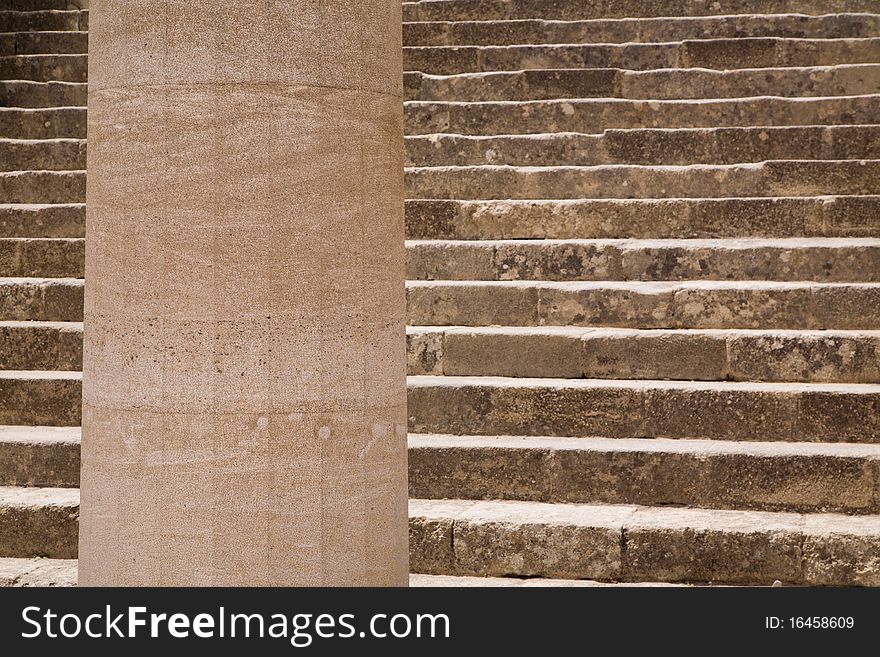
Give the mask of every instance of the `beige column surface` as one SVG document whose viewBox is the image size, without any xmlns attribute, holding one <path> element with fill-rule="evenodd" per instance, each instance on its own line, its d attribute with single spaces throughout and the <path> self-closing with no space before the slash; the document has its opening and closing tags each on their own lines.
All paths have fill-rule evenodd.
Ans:
<svg viewBox="0 0 880 657">
<path fill-rule="evenodd" d="M 84 390 L 79 580 L 82 585 L 407 585 L 407 523 L 401 0 L 272 0 L 225 2 L 218 0 L 92 0 L 90 22 Z"/>
</svg>

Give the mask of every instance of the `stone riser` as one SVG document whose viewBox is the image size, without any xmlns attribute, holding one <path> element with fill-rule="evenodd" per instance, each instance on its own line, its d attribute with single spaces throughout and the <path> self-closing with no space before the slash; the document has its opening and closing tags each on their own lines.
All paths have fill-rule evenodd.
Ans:
<svg viewBox="0 0 880 657">
<path fill-rule="evenodd" d="M 15 277 L 43 277 L 82 278 L 84 274 L 84 239 L 37 239 L 15 238 L 8 239 L 0 238 L 0 276 Z"/>
<path fill-rule="evenodd" d="M 85 154 L 86 116 L 86 107 L 65 107 L 49 109 L 42 108 L 22 109 L 0 108 L 0 138 L 6 139 L 25 140 L 72 139 L 83 141 L 82 150 Z"/>
<path fill-rule="evenodd" d="M 64 559 L 75 558 L 77 554 L 79 506 L 79 491 L 75 489 L 51 488 L 0 488 L 0 557 L 33 557 L 38 556 Z"/>
<path fill-rule="evenodd" d="M 880 387 L 873 385 L 836 384 L 581 380 L 429 376 L 408 378 L 409 431 L 417 433 L 444 433 L 460 435 L 498 435 L 633 438 L 650 437 L 750 441 L 847 442 L 877 443 L 880 439 Z"/>
<path fill-rule="evenodd" d="M 656 44 L 617 44 L 482 46 L 429 47 L 404 47 L 404 70 L 437 75 L 446 75 L 475 72 L 516 71 L 530 69 L 568 69 L 613 68 L 640 70 L 685 68 L 728 69 L 829 66 L 844 64 L 874 63 L 880 61 L 880 39 L 817 40 L 749 39 L 733 39 L 685 41 Z"/>
<path fill-rule="evenodd" d="M 468 240 L 493 239 L 688 238 L 764 237 L 880 237 L 880 196 L 848 197 L 712 199 L 524 201 L 411 200 L 406 202 L 406 226 L 408 239 L 447 239 Z"/>
<path fill-rule="evenodd" d="M 39 54 L 86 54 L 88 50 L 88 39 L 87 32 L 32 32 L 0 33 L 0 56 Z"/>
<path fill-rule="evenodd" d="M 455 328 L 409 327 L 407 335 L 408 371 L 410 375 L 486 376 L 651 380 L 753 381 L 834 383 L 880 383 L 880 331 L 855 332 L 664 330 L 645 331 L 617 329 L 543 327 L 539 328 Z"/>
<path fill-rule="evenodd" d="M 411 571 L 460 575 L 578 578 L 618 581 L 702 582 L 769 585 L 776 580 L 793 585 L 880 585 L 875 556 L 880 548 L 880 523 L 874 518 L 864 520 L 832 515 L 815 516 L 747 511 L 712 511 L 624 506 L 555 505 L 529 502 L 487 502 L 410 500 L 410 541 Z"/>
<path fill-rule="evenodd" d="M 684 329 L 821 329 L 873 330 L 880 326 L 880 284 L 841 284 L 742 282 L 683 282 L 677 283 L 635 282 L 493 282 L 409 281 L 407 285 L 407 325 L 442 326 L 596 326 L 645 329 L 661 328 Z"/>
<path fill-rule="evenodd" d="M 35 108 L 54 107 L 85 107 L 87 103 L 87 83 L 51 82 L 19 81 L 0 81 L 0 106 L 5 107 Z M 67 135 L 71 137 L 85 135 Z M 15 134 L 6 136 L 21 136 Z"/>
<path fill-rule="evenodd" d="M 686 100 L 656 101 L 613 99 L 575 99 L 522 102 L 457 103 L 413 102 L 405 104 L 405 128 L 408 135 L 430 134 L 444 132 L 466 135 L 502 135 L 567 132 L 596 134 L 608 129 L 657 128 L 692 128 L 873 124 L 880 115 L 880 94 L 855 97 L 837 98 L 751 98 L 703 101 Z"/>
<path fill-rule="evenodd" d="M 80 428 L 47 427 L 0 427 L 0 486 L 53 487 L 79 487 L 80 477 Z"/>
<path fill-rule="evenodd" d="M 85 171 L 24 171 L 0 173 L 0 198 L 6 203 L 44 204 L 49 203 L 85 203 L 86 179 Z"/>
<path fill-rule="evenodd" d="M 693 39 L 760 37 L 794 38 L 867 38 L 880 35 L 880 16 L 869 14 L 850 14 L 809 16 L 791 15 L 746 15 L 715 17 L 702 17 L 603 19 L 563 22 L 542 20 L 431 22 L 408 22 L 403 25 L 404 46 L 442 46 L 489 45 L 665 42 Z"/>
<path fill-rule="evenodd" d="M 1 321 L 0 326 L 0 370 L 24 370 L 77 371 L 82 369 L 82 323 L 46 322 L 9 322 Z"/>
<path fill-rule="evenodd" d="M 462 167 L 408 167 L 405 176 L 406 197 L 412 199 L 450 199 L 473 200 L 510 199 L 563 199 L 714 198 L 802 196 L 880 194 L 880 160 L 810 161 L 782 161 L 738 165 L 696 165 L 681 167 L 625 165 L 603 165 L 592 167 L 513 167 L 489 165 Z M 0 190 L 4 189 L 0 173 Z"/>
<path fill-rule="evenodd" d="M 33 141 L 29 140 L 10 140 L 0 139 L 0 171 L 47 170 L 61 171 L 66 170 L 84 170 L 86 166 L 86 153 L 85 140 L 66 139 Z"/>
<path fill-rule="evenodd" d="M 554 503 L 593 503 L 777 511 L 876 514 L 880 509 L 876 493 L 880 468 L 880 448 L 863 446 L 790 443 L 778 443 L 771 445 L 659 439 L 643 440 L 572 438 L 466 437 L 410 434 L 409 445 L 409 489 L 412 499 L 502 499 Z"/>
<path fill-rule="evenodd" d="M 485 165 L 552 166 L 562 163 L 571 166 L 588 166 L 604 164 L 683 165 L 696 164 L 730 164 L 779 160 L 844 160 L 880 158 L 880 126 L 814 126 L 810 127 L 773 127 L 658 130 L 610 130 L 598 135 L 571 133 L 553 133 L 537 135 L 507 135 L 486 137 L 440 134 L 405 137 L 406 166 L 462 166 Z"/>
<path fill-rule="evenodd" d="M 24 55 L 0 57 L 0 78 L 10 80 L 30 80 L 44 82 L 52 81 L 73 82 L 87 82 L 88 76 L 88 56 L 83 54 L 35 54 L 33 55 Z"/>
<path fill-rule="evenodd" d="M 85 204 L 33 205 L 20 205 L 0 204 L 0 238 L 12 237 L 35 238 L 82 238 L 85 233 Z"/>
<path fill-rule="evenodd" d="M 459 21 L 468 20 L 491 21 L 517 19 L 538 19 L 567 21 L 606 18 L 701 16 L 747 14 L 777 14 L 794 13 L 818 15 L 846 12 L 877 12 L 876 0 L 726 0 L 719 2 L 684 0 L 618 0 L 614 2 L 585 2 L 581 0 L 443 0 L 403 2 L 403 18 L 404 22 L 421 21 Z"/>
<path fill-rule="evenodd" d="M 0 278 L 0 316 L 5 321 L 82 321 L 83 295 L 83 280 L 70 278 L 43 279 L 39 278 Z"/>
<path fill-rule="evenodd" d="M 28 8 L 19 10 L 10 7 L 8 11 L 0 11 L 0 24 L 3 32 L 32 32 L 55 31 L 88 31 L 88 11 L 32 11 Z M 7 9 L 9 3 L 5 3 L 3 8 Z"/>
<path fill-rule="evenodd" d="M 38 372 L 0 371 L 0 425 L 21 426 L 47 426 L 72 427 L 79 426 L 81 422 L 81 372 Z"/>
<path fill-rule="evenodd" d="M 531 241 L 407 241 L 407 280 L 457 280 L 512 281 L 516 280 L 591 281 L 765 280 L 776 281 L 859 282 L 880 282 L 880 240 L 799 240 L 762 241 L 725 240 L 711 241 Z M 0 240 L 0 264 L 4 241 Z"/>
<path fill-rule="evenodd" d="M 518 72 L 474 73 L 448 76 L 434 76 L 411 72 L 404 74 L 405 100 L 434 101 L 517 101 L 578 98 L 610 98 L 655 100 L 672 99 L 711 99 L 765 96 L 798 97 L 815 97 L 875 94 L 880 92 L 880 66 L 873 64 L 805 68 L 745 69 L 729 71 L 716 71 L 700 69 L 672 69 L 648 71 L 627 71 L 619 69 L 572 69 L 530 70 Z"/>
</svg>

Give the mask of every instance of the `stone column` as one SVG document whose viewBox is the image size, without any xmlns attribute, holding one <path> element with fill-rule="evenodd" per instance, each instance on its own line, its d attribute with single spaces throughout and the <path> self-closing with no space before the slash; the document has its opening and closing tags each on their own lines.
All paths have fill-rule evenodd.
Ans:
<svg viewBox="0 0 880 657">
<path fill-rule="evenodd" d="M 88 175 L 80 577 L 81 585 L 406 585 L 407 540 L 401 0 L 93 0 L 91 4 Z"/>
</svg>

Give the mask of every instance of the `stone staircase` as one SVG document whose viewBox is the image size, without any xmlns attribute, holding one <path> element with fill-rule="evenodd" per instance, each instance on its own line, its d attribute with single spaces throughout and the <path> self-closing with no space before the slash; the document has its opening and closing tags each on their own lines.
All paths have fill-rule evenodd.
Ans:
<svg viewBox="0 0 880 657">
<path fill-rule="evenodd" d="M 543 577 L 548 584 L 641 583 L 880 585 L 880 7 L 875 0 L 425 0 L 403 4 L 406 75 L 407 230 L 411 528 L 413 584 L 519 586 Z M 0 425 L 0 582 L 25 586 L 75 582 L 85 173 L 87 11 L 69 10 L 66 0 L 4 0 L 0 19 Z"/>
</svg>

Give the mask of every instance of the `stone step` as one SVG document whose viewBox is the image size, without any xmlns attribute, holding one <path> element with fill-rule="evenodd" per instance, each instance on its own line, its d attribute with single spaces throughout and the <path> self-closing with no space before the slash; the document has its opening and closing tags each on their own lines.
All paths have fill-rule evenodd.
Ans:
<svg viewBox="0 0 880 657">
<path fill-rule="evenodd" d="M 88 70 L 87 55 L 79 54 L 31 54 L 0 57 L 0 78 L 11 80 L 17 80 L 83 82 L 87 81 Z"/>
<path fill-rule="evenodd" d="M 82 369 L 82 322 L 14 321 L 0 321 L 0 370 L 36 370 L 77 371 Z"/>
<path fill-rule="evenodd" d="M 477 20 L 472 21 L 408 22 L 403 25 L 404 44 L 411 47 L 432 46 L 611 43 L 651 43 L 698 39 L 721 39 L 759 37 L 798 38 L 868 38 L 880 35 L 880 14 L 845 13 L 810 16 L 799 14 L 776 14 L 606 19 L 571 21 L 528 19 L 496 21 Z"/>
<path fill-rule="evenodd" d="M 565 578 L 615 581 L 696 582 L 767 585 L 777 580 L 786 584 L 813 585 L 880 585 L 880 571 L 876 556 L 880 543 L 880 517 L 768 512 L 639 507 L 632 505 L 564 505 L 516 501 L 410 500 L 410 550 L 412 571 L 430 574 Z"/>
<path fill-rule="evenodd" d="M 87 103 L 87 83 L 19 81 L 0 80 L 0 107 L 38 108 L 49 107 L 85 107 Z M 69 135 L 71 136 L 86 136 L 84 135 Z"/>
<path fill-rule="evenodd" d="M 793 237 L 880 237 L 880 196 L 825 196 L 818 197 L 628 200 L 615 199 L 462 201 L 458 200 L 408 200 L 405 205 L 407 237 L 415 239 L 450 239 L 463 240 L 496 239 L 654 238 Z M 0 209 L 0 229 L 4 226 Z"/>
<path fill-rule="evenodd" d="M 683 99 L 711 99 L 767 96 L 786 97 L 817 97 L 877 94 L 880 90 L 880 64 L 854 64 L 819 67 L 755 68 L 724 71 L 689 68 L 662 69 L 645 71 L 633 71 L 614 68 L 568 69 L 543 69 L 437 76 L 414 72 L 404 73 L 405 100 L 436 101 L 517 101 L 580 98 L 611 98 L 656 100 Z"/>
<path fill-rule="evenodd" d="M 85 171 L 18 171 L 16 172 L 0 172 L 0 198 L 6 203 L 24 204 L 39 203 L 85 203 L 86 177 Z"/>
<path fill-rule="evenodd" d="M 876 489 L 880 468 L 880 445 L 792 443 L 755 443 L 697 440 L 462 436 L 409 434 L 409 495 L 424 499 L 517 500 L 552 503 L 630 504 L 725 509 L 862 514 L 877 514 L 880 510 Z"/>
<path fill-rule="evenodd" d="M 81 423 L 81 386 L 82 376 L 81 372 L 57 371 L 28 371 L 0 370 L 0 425 L 43 426 L 52 426 L 75 427 Z"/>
<path fill-rule="evenodd" d="M 409 136 L 405 138 L 406 166 L 461 166 L 482 165 L 549 166 L 561 164 L 583 166 L 602 164 L 658 164 L 667 165 L 748 163 L 769 160 L 811 160 L 880 159 L 880 125 L 858 126 L 828 126 L 750 127 L 607 130 L 600 134 L 589 134 L 560 132 L 541 134 L 480 136 L 445 134 Z"/>
<path fill-rule="evenodd" d="M 57 487 L 75 487 L 79 485 L 80 475 L 80 427 L 0 426 L 0 486 Z"/>
<path fill-rule="evenodd" d="M 416 433 L 438 433 L 464 435 L 516 435 L 627 438 L 687 438 L 746 441 L 849 442 L 880 443 L 880 385 L 848 384 L 572 379 L 433 376 L 409 376 L 408 381 L 409 431 Z"/>
<path fill-rule="evenodd" d="M 0 138 L 12 140 L 38 140 L 71 139 L 83 141 L 81 152 L 85 153 L 86 119 L 86 107 L 63 107 L 61 108 L 0 108 Z"/>
<path fill-rule="evenodd" d="M 65 32 L 50 31 L 46 32 L 16 32 L 0 33 L 0 56 L 42 54 L 86 54 L 88 50 L 88 33 L 73 31 Z"/>
<path fill-rule="evenodd" d="M 47 557 L 55 559 L 70 559 L 76 557 L 78 538 L 79 494 L 77 489 L 63 488 L 0 487 L 0 556 L 21 558 L 38 557 Z"/>
<path fill-rule="evenodd" d="M 540 19 L 570 21 L 603 18 L 631 18 L 691 16 L 720 16 L 740 14 L 792 14 L 820 15 L 847 12 L 878 13 L 877 0 L 725 0 L 721 1 L 701 0 L 617 0 L 613 2 L 585 2 L 581 0 L 555 0 L 551 2 L 530 0 L 421 0 L 403 3 L 403 18 L 404 22 L 421 21 L 460 21 L 471 20 L 490 21 L 520 19 Z"/>
<path fill-rule="evenodd" d="M 0 31 L 7 33 L 12 32 L 76 31 L 86 31 L 88 27 L 88 12 L 76 10 L 50 10 L 36 11 L 24 10 L 20 11 L 11 9 L 0 11 Z M 4 3 L 3 10 L 8 6 Z"/>
<path fill-rule="evenodd" d="M 405 128 L 408 135 L 451 133 L 467 135 L 502 135 L 565 132 L 582 133 L 599 133 L 607 129 L 660 128 L 698 128 L 862 124 L 876 124 L 880 111 L 880 94 L 858 96 L 817 98 L 782 98 L 774 97 L 704 100 L 569 99 L 534 101 L 466 102 L 406 102 L 405 107 Z"/>
<path fill-rule="evenodd" d="M 84 277 L 84 256 L 85 246 L 83 238 L 0 238 L 0 277 L 79 278 Z"/>
<path fill-rule="evenodd" d="M 0 203 L 0 237 L 19 237 L 74 238 L 85 237 L 85 204 L 14 204 Z"/>
<path fill-rule="evenodd" d="M 505 577 L 488 577 L 411 574 L 408 585 L 412 588 L 507 587 L 538 588 L 550 587 L 554 588 L 569 587 L 661 587 L 686 586 L 675 584 L 648 582 L 623 583 L 611 582 L 600 582 L 595 580 Z M 47 575 L 45 581 L 57 581 L 62 583 L 45 585 L 68 586 L 64 582 L 68 576 L 59 574 L 52 578 Z M 41 584 L 30 584 L 31 578 L 29 574 L 14 586 L 32 586 Z M 0 586 L 4 585 L 0 578 Z M 60 570 L 62 566 L 56 566 Z"/>
<path fill-rule="evenodd" d="M 680 68 L 737 69 L 831 66 L 841 64 L 875 63 L 880 61 L 880 38 L 851 39 L 782 39 L 770 37 L 755 38 L 707 39 L 655 43 L 522 45 L 494 46 L 433 46 L 404 48 L 404 70 L 439 75 L 479 72 L 516 71 L 532 69 L 571 69 L 616 68 L 630 70 L 672 69 Z"/>
<path fill-rule="evenodd" d="M 71 278 L 9 278 L 0 278 L 0 320 L 9 321 L 82 321 L 83 295 L 83 279 Z"/>
<path fill-rule="evenodd" d="M 0 138 L 0 171 L 47 170 L 84 170 L 86 166 L 86 141 L 82 139 L 62 139 L 28 140 L 8 139 Z"/>
<path fill-rule="evenodd" d="M 73 587 L 77 585 L 77 561 L 73 559 L 11 558 L 0 558 L 0 588 L 11 587 Z M 465 582 L 462 586 L 469 585 Z"/>
<path fill-rule="evenodd" d="M 629 280 L 662 281 L 707 279 L 842 282 L 880 282 L 880 238 L 803 238 L 772 240 L 739 239 L 731 240 L 498 240 L 476 241 L 446 240 L 410 240 L 406 242 L 407 278 L 413 280 L 542 280 L 565 281 L 588 280 Z M 0 239 L 0 267 L 4 243 Z"/>
<path fill-rule="evenodd" d="M 5 0 L 4 5 L 4 9 L 19 11 L 31 11 L 66 10 L 81 9 L 88 6 L 88 0 Z"/>
<path fill-rule="evenodd" d="M 413 199 L 525 199 L 652 198 L 724 198 L 754 196 L 880 195 L 880 160 L 770 160 L 765 162 L 727 165 L 648 166 L 644 165 L 619 165 L 528 167 L 489 165 L 454 167 L 407 167 L 405 177 L 406 197 Z M 0 191 L 4 190 L 2 180 L 0 173 Z M 76 197 L 56 200 L 81 200 Z"/>
<path fill-rule="evenodd" d="M 483 376 L 652 380 L 752 381 L 834 383 L 880 383 L 880 331 L 719 330 L 586 328 L 553 326 L 533 327 L 437 327 L 411 326 L 407 329 L 407 365 L 409 375 Z"/>
<path fill-rule="evenodd" d="M 737 281 L 638 282 L 452 281 L 407 281 L 407 324 L 441 326 L 597 326 L 646 329 L 664 328 L 687 329 L 811 329 L 872 330 L 880 326 L 880 284 Z"/>
</svg>

